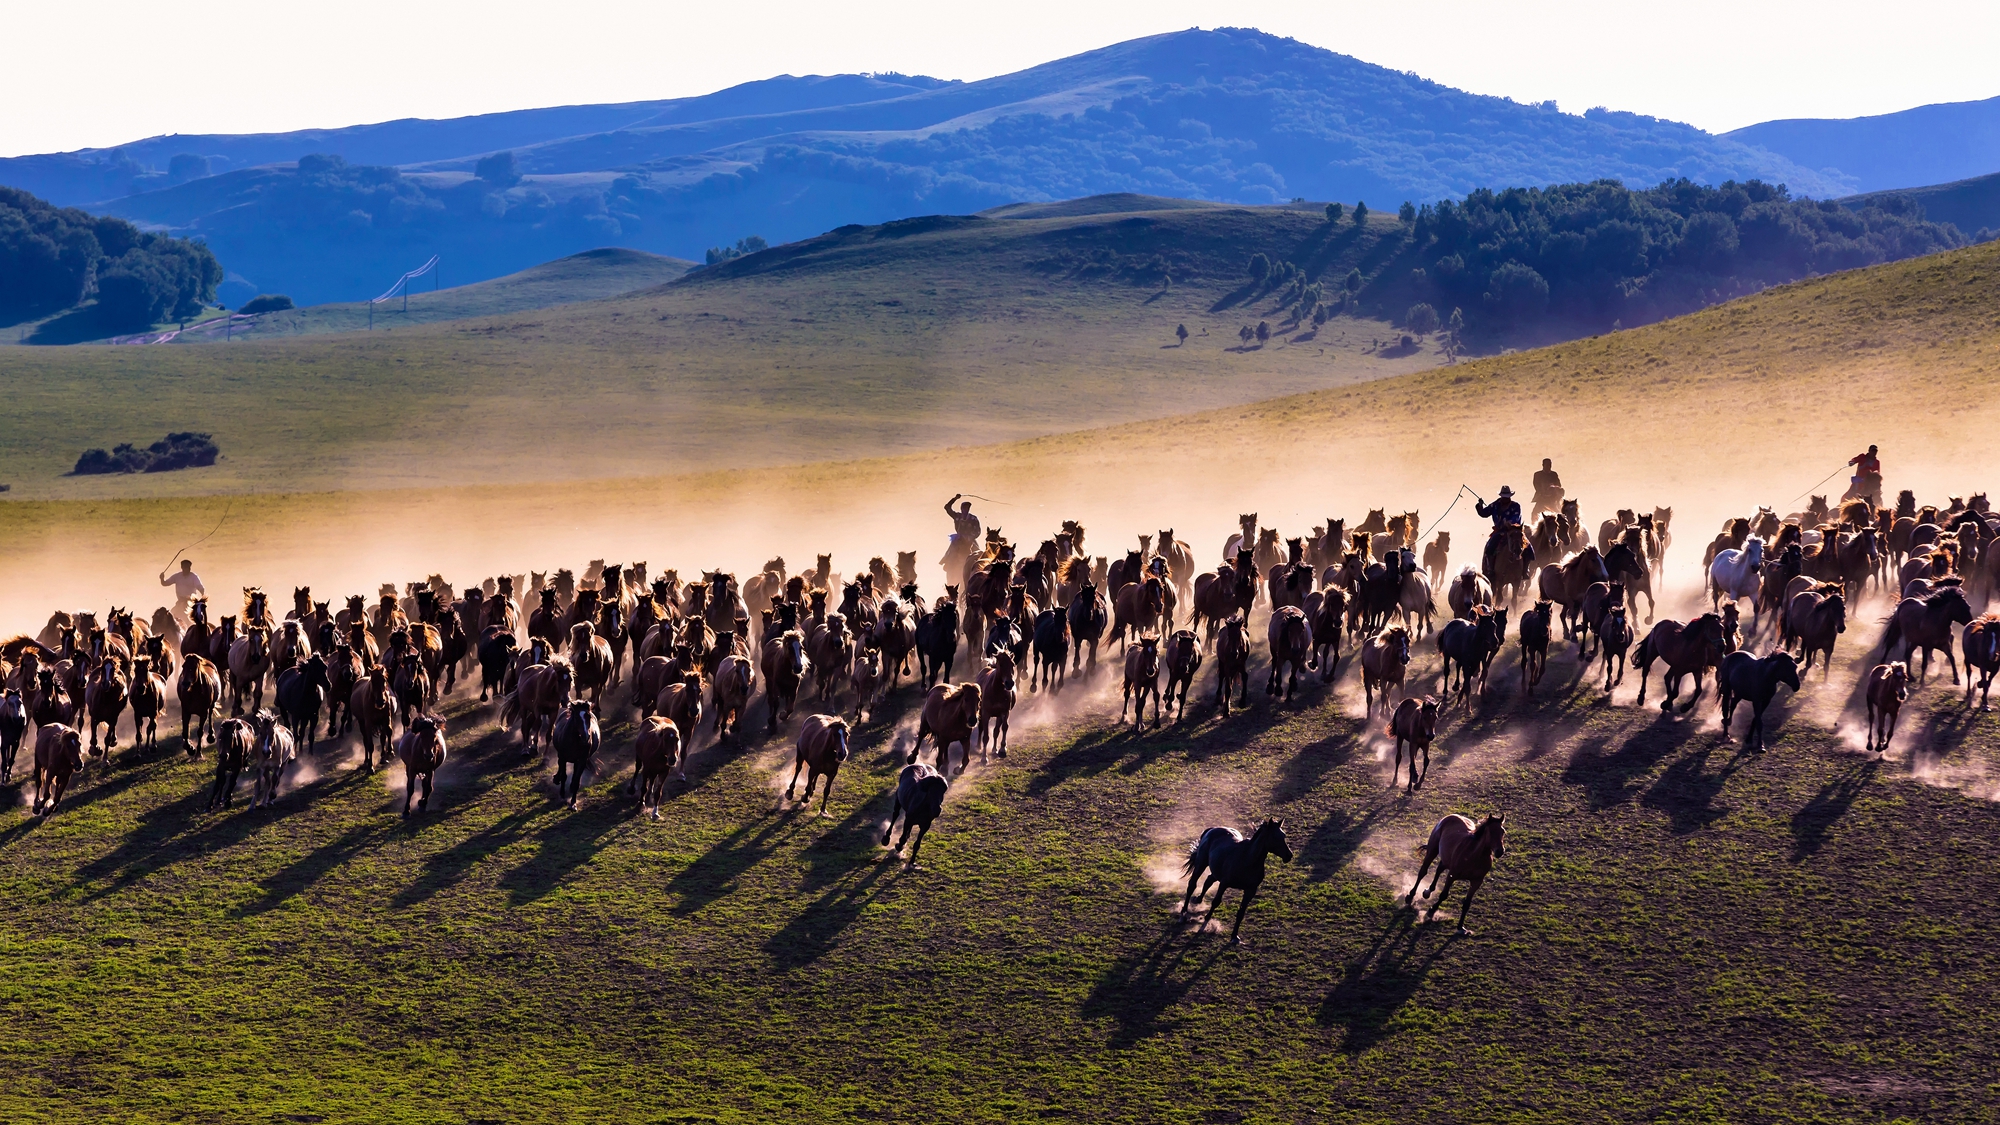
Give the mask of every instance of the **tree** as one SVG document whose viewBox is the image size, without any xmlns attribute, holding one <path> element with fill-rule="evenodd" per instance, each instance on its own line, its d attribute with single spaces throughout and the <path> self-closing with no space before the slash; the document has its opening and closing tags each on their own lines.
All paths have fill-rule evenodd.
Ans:
<svg viewBox="0 0 2000 1125">
<path fill-rule="evenodd" d="M 244 314 L 255 314 L 267 312 L 290 310 L 295 307 L 294 301 L 286 294 L 260 294 L 242 305 L 238 311 Z"/>
<path fill-rule="evenodd" d="M 504 189 L 519 183 L 523 179 L 512 151 L 502 151 L 482 158 L 475 164 L 475 174 L 478 179 Z"/>
<path fill-rule="evenodd" d="M 1358 201 L 1353 212 L 1353 217 L 1355 225 L 1359 227 L 1364 225 L 1369 211 L 1364 201 Z"/>
<path fill-rule="evenodd" d="M 1180 345 L 1184 346 L 1185 342 L 1189 338 L 1189 333 L 1184 324 L 1178 324 L 1175 331 L 1175 334 Z"/>
<path fill-rule="evenodd" d="M 1253 329 L 1246 325 L 1240 327 L 1238 335 L 1243 347 L 1247 347 L 1256 334 Z"/>
<path fill-rule="evenodd" d="M 1417 209 L 1411 201 L 1405 200 L 1401 205 L 1398 212 L 1399 221 L 1406 226 L 1414 226 L 1417 216 Z"/>
<path fill-rule="evenodd" d="M 1351 295 L 1357 293 L 1362 286 L 1363 278 L 1358 268 L 1352 268 L 1344 280 L 1344 287 L 1347 293 Z"/>
<path fill-rule="evenodd" d="M 1489 276 L 1489 286 L 1484 298 L 1492 310 L 1512 326 L 1519 326 L 1539 319 L 1547 310 L 1550 288 L 1545 278 L 1537 270 L 1510 259 Z"/>
<path fill-rule="evenodd" d="M 1437 331 L 1439 327 L 1439 319 L 1435 310 L 1429 303 L 1419 302 L 1409 308 L 1405 316 L 1405 327 L 1417 337 L 1421 338 Z"/>
<path fill-rule="evenodd" d="M 1342 217 L 1344 209 L 1341 202 L 1333 202 L 1326 205 L 1325 212 L 1329 224 L 1338 223 Z"/>
<path fill-rule="evenodd" d="M 1269 341 L 1270 331 L 1268 322 L 1260 321 L 1256 327 L 1255 332 L 1255 336 L 1260 346 Z"/>
<path fill-rule="evenodd" d="M 1248 273 L 1252 282 L 1261 285 L 1270 277 L 1272 268 L 1270 260 L 1264 253 L 1259 252 L 1252 255 L 1248 263 Z"/>
</svg>

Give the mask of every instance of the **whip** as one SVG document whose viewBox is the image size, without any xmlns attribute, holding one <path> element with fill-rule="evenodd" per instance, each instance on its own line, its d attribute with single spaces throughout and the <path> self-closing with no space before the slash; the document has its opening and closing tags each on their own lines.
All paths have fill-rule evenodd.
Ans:
<svg viewBox="0 0 2000 1125">
<path fill-rule="evenodd" d="M 973 499 L 992 504 L 996 504 L 1002 506 L 1014 506 L 1008 503 L 995 500 L 974 494 L 965 493 L 961 493 L 961 498 L 966 498 Z"/>
<path fill-rule="evenodd" d="M 1438 525 L 1449 513 L 1464 494 L 1470 491 L 1469 486 L 1462 483 L 1451 503 L 1439 516 L 1434 519 L 1430 526 L 1422 531 L 1417 538 L 1421 540 L 1431 530 L 1435 530 Z"/>
<path fill-rule="evenodd" d="M 222 516 L 208 534 L 178 550 L 168 564 L 169 569 L 185 553 L 210 538 L 219 530 L 233 506 L 234 498 L 232 497 L 226 506 Z"/>
<path fill-rule="evenodd" d="M 1811 494 L 1812 490 L 1821 486 L 1848 467 L 1844 464 L 1826 476 L 1788 503 L 1795 503 Z"/>
</svg>

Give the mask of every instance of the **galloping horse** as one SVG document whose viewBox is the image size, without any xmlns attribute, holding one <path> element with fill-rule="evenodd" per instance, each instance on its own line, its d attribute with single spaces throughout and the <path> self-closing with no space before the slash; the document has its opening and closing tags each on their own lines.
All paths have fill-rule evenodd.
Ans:
<svg viewBox="0 0 2000 1125">
<path fill-rule="evenodd" d="M 1205 928 L 1228 889 L 1238 889 L 1242 896 L 1231 933 L 1230 944 L 1238 944 L 1241 923 L 1264 878 L 1267 857 L 1274 854 L 1289 863 L 1294 857 L 1283 830 L 1281 818 L 1265 820 L 1247 840 L 1233 828 L 1214 826 L 1202 833 L 1184 864 L 1183 871 L 1190 879 L 1180 912 L 1183 919 L 1187 918 L 1190 906 L 1205 898 L 1210 888 L 1220 886 L 1202 919 L 1201 926 Z M 1206 876 L 1197 895 L 1196 886 Z"/>
<path fill-rule="evenodd" d="M 1426 896 L 1436 890 L 1439 876 L 1445 879 L 1444 890 L 1431 905 L 1424 918 L 1426 925 L 1432 920 L 1438 907 L 1448 898 L 1456 881 L 1462 878 L 1468 882 L 1468 893 L 1460 914 L 1459 935 L 1471 936 L 1464 924 L 1477 891 L 1490 871 L 1494 860 L 1504 855 L 1505 843 L 1504 817 L 1500 815 L 1487 816 L 1476 825 L 1466 817 L 1454 814 L 1441 819 L 1430 833 L 1418 875 L 1407 897 L 1407 903 L 1413 908 L 1418 897 L 1417 889 L 1434 861 L 1438 866 Z"/>
</svg>

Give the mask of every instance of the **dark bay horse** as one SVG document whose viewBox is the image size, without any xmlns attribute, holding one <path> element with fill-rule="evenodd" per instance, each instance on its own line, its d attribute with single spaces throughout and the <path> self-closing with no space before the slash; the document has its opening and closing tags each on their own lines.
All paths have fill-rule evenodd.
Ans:
<svg viewBox="0 0 2000 1125">
<path fill-rule="evenodd" d="M 1490 871 L 1494 860 L 1504 855 L 1505 841 L 1504 816 L 1487 816 L 1476 825 L 1468 818 L 1454 814 L 1441 819 L 1430 833 L 1418 875 L 1407 897 L 1408 904 L 1413 908 L 1425 874 L 1435 861 L 1438 870 L 1426 895 L 1437 889 L 1438 876 L 1445 879 L 1444 890 L 1430 906 L 1423 920 L 1428 925 L 1438 908 L 1448 898 L 1456 881 L 1464 878 L 1469 884 L 1467 897 L 1460 913 L 1459 934 L 1471 936 L 1464 924 L 1477 891 Z"/>
<path fill-rule="evenodd" d="M 1735 710 L 1739 703 L 1747 701 L 1753 706 L 1753 717 L 1745 736 L 1745 749 L 1761 751 L 1764 747 L 1764 715 L 1781 683 L 1797 692 L 1800 686 L 1799 669 L 1796 660 L 1787 652 L 1779 651 L 1762 658 L 1753 657 L 1746 651 L 1737 651 L 1727 655 L 1717 673 L 1722 730 L 1727 739 Z"/>
<path fill-rule="evenodd" d="M 1267 857 L 1274 854 L 1289 863 L 1294 857 L 1282 827 L 1282 819 L 1271 818 L 1264 821 L 1247 840 L 1233 828 L 1213 827 L 1202 833 L 1184 864 L 1183 873 L 1190 877 L 1180 913 L 1183 919 L 1187 918 L 1190 906 L 1205 898 L 1210 888 L 1220 886 L 1201 923 L 1204 929 L 1229 888 L 1241 891 L 1242 897 L 1231 933 L 1230 944 L 1238 943 L 1242 920 L 1264 879 Z M 1198 895 L 1196 890 L 1199 881 L 1202 885 Z"/>
<path fill-rule="evenodd" d="M 1642 671 L 1642 681 L 1637 703 L 1643 705 L 1651 666 L 1656 659 L 1664 662 L 1662 712 L 1671 712 L 1678 695 L 1681 678 L 1689 673 L 1695 676 L 1694 690 L 1682 710 L 1691 709 L 1700 695 L 1706 670 L 1720 664 L 1724 654 L 1724 638 L 1721 617 L 1714 613 L 1706 613 L 1685 624 L 1672 620 L 1660 621 L 1640 644 L 1633 658 Z"/>
<path fill-rule="evenodd" d="M 922 763 L 911 763 L 900 770 L 891 817 L 882 836 L 882 844 L 887 847 L 898 818 L 903 821 L 903 833 L 893 849 L 899 852 L 908 841 L 913 826 L 917 832 L 917 842 L 910 852 L 908 863 L 914 869 L 925 836 L 939 814 L 950 784 L 948 779 L 938 771 Z"/>
</svg>

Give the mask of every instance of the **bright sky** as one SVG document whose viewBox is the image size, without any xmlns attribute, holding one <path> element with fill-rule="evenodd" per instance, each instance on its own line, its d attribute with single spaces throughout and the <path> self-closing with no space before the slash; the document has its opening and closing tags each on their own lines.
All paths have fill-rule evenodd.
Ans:
<svg viewBox="0 0 2000 1125">
<path fill-rule="evenodd" d="M 1570 113 L 1598 105 L 1682 120 L 1717 132 L 1776 117 L 1845 117 L 2000 95 L 1989 53 L 2000 37 L 2000 4 L 1990 0 L 1906 0 L 1890 8 L 1848 0 L 1682 0 L 1666 6 L 1602 0 L 1444 0 L 1374 8 L 1364 17 L 1349 5 L 1152 0 L 1144 4 L 1065 0 L 1010 0 L 1006 3 L 893 0 L 764 0 L 747 3 L 617 0 L 568 5 L 512 0 L 296 0 L 239 10 L 203 9 L 167 18 L 158 4 L 127 0 L 26 0 L 9 10 L 7 61 L 0 74 L 0 155 L 112 145 L 161 133 L 260 132 L 559 105 L 694 95 L 771 75 L 890 70 L 975 80 L 1147 34 L 1190 27 L 1253 26 L 1475 92 L 1557 102 Z"/>
</svg>

